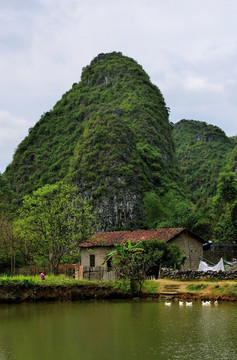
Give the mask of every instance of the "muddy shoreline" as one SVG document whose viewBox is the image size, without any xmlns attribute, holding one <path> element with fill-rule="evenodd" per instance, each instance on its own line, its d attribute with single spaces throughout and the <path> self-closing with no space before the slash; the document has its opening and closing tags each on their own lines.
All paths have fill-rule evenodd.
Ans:
<svg viewBox="0 0 237 360">
<path fill-rule="evenodd" d="M 16 303 L 39 302 L 64 301 L 90 300 L 117 299 L 130 299 L 136 296 L 142 299 L 163 299 L 162 290 L 162 286 L 160 286 L 156 293 L 143 292 L 132 296 L 131 293 L 119 290 L 105 284 L 97 285 L 99 284 L 88 284 L 84 285 L 80 284 L 66 285 L 46 285 L 42 284 L 38 285 L 32 285 L 28 284 L 27 286 L 17 284 L 6 286 L 0 285 L 0 303 L 11 304 Z M 197 300 L 226 301 L 237 302 L 237 296 L 225 294 L 216 294 L 205 292 L 206 293 L 198 292 L 191 292 L 182 290 L 170 295 L 169 299 L 190 300 Z"/>
<path fill-rule="evenodd" d="M 93 299 L 119 299 L 128 298 L 129 294 L 126 293 L 119 290 L 116 290 L 111 287 L 106 286 L 84 285 L 79 284 L 77 285 L 59 285 L 55 286 L 41 285 L 29 285 L 26 287 L 18 284 L 5 287 L 0 285 L 0 303 L 8 303 L 35 302 L 64 301 L 88 300 Z"/>
</svg>

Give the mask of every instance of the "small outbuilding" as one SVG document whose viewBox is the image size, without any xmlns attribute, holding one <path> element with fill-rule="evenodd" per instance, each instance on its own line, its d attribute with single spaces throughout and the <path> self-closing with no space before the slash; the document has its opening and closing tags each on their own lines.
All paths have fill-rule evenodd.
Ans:
<svg viewBox="0 0 237 360">
<path fill-rule="evenodd" d="M 101 267 L 106 254 L 113 249 L 114 245 L 120 243 L 126 243 L 129 239 L 132 242 L 147 241 L 155 239 L 177 245 L 186 257 L 185 263 L 182 267 L 183 270 L 191 269 L 192 270 L 197 270 L 200 262 L 203 258 L 203 244 L 207 242 L 187 229 L 183 228 L 161 228 L 163 229 L 151 230 L 119 231 L 109 232 L 103 232 L 96 234 L 85 242 L 80 244 L 81 254 L 81 266 L 89 268 Z M 110 264 L 103 265 L 104 269 L 108 271 L 108 267 Z"/>
</svg>

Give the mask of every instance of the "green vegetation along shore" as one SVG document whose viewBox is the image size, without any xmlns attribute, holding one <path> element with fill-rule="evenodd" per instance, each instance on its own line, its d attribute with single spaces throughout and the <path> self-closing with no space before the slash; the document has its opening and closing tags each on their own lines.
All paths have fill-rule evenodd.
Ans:
<svg viewBox="0 0 237 360">
<path fill-rule="evenodd" d="M 44 302 L 51 301 L 69 301 L 99 299 L 124 299 L 133 298 L 134 296 L 123 282 L 80 281 L 62 276 L 47 276 L 45 281 L 41 281 L 39 277 L 22 277 L 24 276 L 12 277 L 2 276 L 0 279 L 0 303 Z M 237 281 L 211 281 L 207 280 L 189 281 L 181 281 L 165 279 L 159 280 L 148 280 L 144 282 L 142 291 L 136 294 L 138 296 L 142 298 L 149 298 L 158 299 L 167 293 L 167 287 L 174 298 L 188 300 L 192 299 L 197 300 L 237 301 Z M 173 292 L 170 290 L 173 285 L 177 289 Z"/>
</svg>

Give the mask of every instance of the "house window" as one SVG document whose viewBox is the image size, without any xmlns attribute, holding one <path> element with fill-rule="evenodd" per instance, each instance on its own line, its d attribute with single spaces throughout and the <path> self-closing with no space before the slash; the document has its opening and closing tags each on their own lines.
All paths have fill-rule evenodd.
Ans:
<svg viewBox="0 0 237 360">
<path fill-rule="evenodd" d="M 112 267 L 111 259 L 110 258 L 107 262 L 108 271 L 111 271 Z"/>
<path fill-rule="evenodd" d="M 90 255 L 90 267 L 95 267 L 95 255 Z"/>
</svg>

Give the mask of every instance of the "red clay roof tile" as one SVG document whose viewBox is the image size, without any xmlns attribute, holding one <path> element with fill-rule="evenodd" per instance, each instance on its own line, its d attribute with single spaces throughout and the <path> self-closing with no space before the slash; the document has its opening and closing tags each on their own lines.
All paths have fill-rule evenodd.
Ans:
<svg viewBox="0 0 237 360">
<path fill-rule="evenodd" d="M 126 242 L 130 240 L 133 242 L 144 241 L 155 239 L 153 238 L 167 242 L 185 230 L 185 228 L 161 228 L 163 229 L 151 230 L 144 230 L 126 231 L 104 232 L 99 233 L 79 245 L 81 247 L 107 246 L 111 246 L 115 244 Z"/>
</svg>

